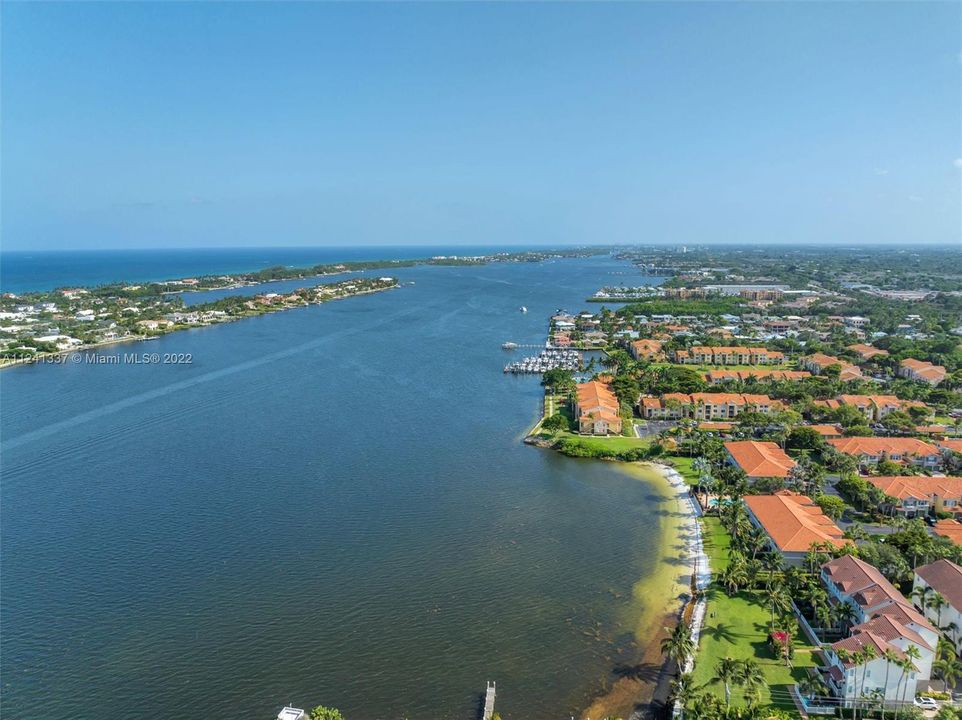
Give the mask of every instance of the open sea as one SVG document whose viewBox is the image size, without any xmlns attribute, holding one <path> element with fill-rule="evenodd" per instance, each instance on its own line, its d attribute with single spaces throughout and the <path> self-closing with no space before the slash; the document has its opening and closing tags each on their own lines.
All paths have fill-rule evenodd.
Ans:
<svg viewBox="0 0 962 720">
<path fill-rule="evenodd" d="M 149 352 L 190 354 L 190 365 L 73 363 L 22 366 L 0 371 L 2 476 L 0 515 L 2 705 L 3 717 L 136 718 L 271 718 L 283 704 L 338 706 L 350 720 L 472 720 L 487 680 L 498 681 L 498 709 L 506 718 L 567 720 L 614 680 L 617 666 L 633 662 L 651 636 L 639 630 L 662 611 L 666 596 L 644 592 L 645 582 L 672 563 L 662 535 L 672 511 L 661 488 L 607 463 L 576 460 L 522 445 L 521 439 L 540 414 L 539 378 L 504 376 L 502 342 L 543 343 L 548 315 L 560 307 L 575 311 L 600 285 L 655 281 L 608 257 L 538 263 L 400 269 L 401 289 L 168 335 L 158 341 L 106 347 L 99 355 Z M 261 264 L 300 264 L 356 257 L 278 251 L 255 262 L 246 250 L 213 258 L 169 257 L 156 267 L 146 260 L 18 266 L 4 256 L 5 290 L 250 270 Z M 425 249 L 394 250 L 369 257 L 420 257 Z"/>
</svg>

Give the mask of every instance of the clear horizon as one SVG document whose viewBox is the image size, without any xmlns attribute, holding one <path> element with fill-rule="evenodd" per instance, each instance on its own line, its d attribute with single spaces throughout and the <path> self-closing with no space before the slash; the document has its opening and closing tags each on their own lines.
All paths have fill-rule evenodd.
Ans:
<svg viewBox="0 0 962 720">
<path fill-rule="evenodd" d="M 962 246 L 962 6 L 956 3 L 732 4 L 670 3 L 608 4 L 13 4 L 2 4 L 2 239 L 4 251 L 300 247 L 396 247 L 749 244 Z"/>
</svg>

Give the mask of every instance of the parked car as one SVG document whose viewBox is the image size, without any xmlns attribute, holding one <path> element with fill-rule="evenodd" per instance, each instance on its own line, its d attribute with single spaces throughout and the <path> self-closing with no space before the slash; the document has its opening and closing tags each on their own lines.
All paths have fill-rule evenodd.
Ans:
<svg viewBox="0 0 962 720">
<path fill-rule="evenodd" d="M 917 697 L 914 701 L 914 705 L 924 710 L 937 710 L 939 706 L 935 699 L 928 697 Z"/>
</svg>

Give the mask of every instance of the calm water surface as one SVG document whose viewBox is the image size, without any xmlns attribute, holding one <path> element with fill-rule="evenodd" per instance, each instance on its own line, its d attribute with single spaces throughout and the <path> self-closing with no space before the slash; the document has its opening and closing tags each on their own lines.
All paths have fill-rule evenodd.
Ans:
<svg viewBox="0 0 962 720">
<path fill-rule="evenodd" d="M 93 720 L 120 714 L 132 718 L 269 718 L 286 702 L 339 706 L 351 720 L 382 718 L 472 719 L 486 679 L 499 681 L 499 709 L 510 718 L 568 718 L 610 677 L 613 666 L 636 653 L 631 586 L 660 564 L 659 515 L 665 504 L 656 490 L 604 463 L 571 460 L 519 443 L 539 411 L 538 379 L 503 376 L 502 341 L 542 342 L 547 314 L 562 306 L 574 311 L 601 283 L 620 282 L 627 267 L 608 258 L 593 259 L 464 268 L 415 268 L 395 273 L 409 284 L 398 290 L 173 335 L 104 352 L 191 352 L 193 364 L 20 366 L 0 373 L 2 436 L 2 713 L 13 719 L 35 714 Z"/>
</svg>

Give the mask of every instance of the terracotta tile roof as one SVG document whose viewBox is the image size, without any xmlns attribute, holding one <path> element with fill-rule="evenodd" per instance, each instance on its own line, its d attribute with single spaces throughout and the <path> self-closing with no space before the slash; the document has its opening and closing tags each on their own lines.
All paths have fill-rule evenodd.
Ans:
<svg viewBox="0 0 962 720">
<path fill-rule="evenodd" d="M 838 439 L 830 439 L 828 442 L 841 452 L 853 455 L 870 455 L 893 454 L 920 456 L 937 455 L 939 450 L 933 445 L 915 438 L 853 437 Z"/>
<path fill-rule="evenodd" d="M 944 379 L 946 375 L 946 367 L 935 365 L 931 363 L 911 358 L 900 361 L 900 367 L 909 369 L 916 375 L 930 381 L 934 381 L 938 382 Z"/>
<path fill-rule="evenodd" d="M 746 370 L 713 370 L 706 373 L 705 378 L 710 382 L 729 380 L 747 381 L 751 377 L 759 380 L 768 379 L 775 381 L 782 381 L 799 380 L 804 378 L 811 377 L 811 373 L 807 371 L 775 370 L 755 368 Z"/>
<path fill-rule="evenodd" d="M 860 591 L 877 586 L 882 588 L 889 598 L 899 602 L 906 602 L 904 597 L 885 577 L 880 570 L 865 561 L 850 555 L 844 555 L 825 563 L 822 567 L 822 571 L 845 594 L 850 596 Z"/>
<path fill-rule="evenodd" d="M 781 552 L 803 552 L 808 550 L 813 543 L 827 543 L 839 548 L 851 543 L 843 537 L 843 533 L 834 523 L 809 497 L 786 491 L 782 491 L 772 495 L 754 495 L 744 497 L 744 502 L 758 522 Z"/>
<path fill-rule="evenodd" d="M 939 441 L 936 443 L 939 448 L 946 450 L 950 450 L 958 453 L 962 453 L 962 439 L 948 439 Z"/>
<path fill-rule="evenodd" d="M 637 354 L 641 355 L 648 354 L 655 354 L 660 352 L 662 348 L 662 344 L 660 341 L 651 339 L 640 339 L 631 343 Z"/>
<path fill-rule="evenodd" d="M 717 421 L 703 421 L 698 423 L 698 428 L 702 430 L 711 431 L 725 431 L 733 429 L 735 427 L 735 423 L 731 422 Z"/>
<path fill-rule="evenodd" d="M 841 431 L 838 426 L 829 424 L 817 424 L 808 426 L 819 434 L 823 436 L 831 437 L 836 436 L 841 436 Z"/>
<path fill-rule="evenodd" d="M 934 630 L 928 619 L 912 606 L 906 603 L 895 603 L 885 606 L 875 611 L 873 617 L 883 616 L 890 617 L 903 625 L 907 626 L 912 623 Z"/>
<path fill-rule="evenodd" d="M 962 609 L 962 567 L 946 559 L 940 559 L 930 564 L 916 569 L 915 573 L 919 576 L 931 587 L 938 592 L 957 610 Z"/>
<path fill-rule="evenodd" d="M 866 647 L 872 647 L 875 651 L 877 657 L 882 656 L 886 650 L 892 650 L 901 660 L 906 657 L 904 653 L 881 636 L 870 630 L 856 633 L 831 645 L 833 651 L 846 650 L 850 655 L 861 651 Z M 850 660 L 843 663 L 846 668 L 854 667 L 854 663 Z"/>
<path fill-rule="evenodd" d="M 887 356 L 890 354 L 886 351 L 867 344 L 853 344 L 845 348 L 858 354 L 863 359 L 870 359 L 876 356 Z"/>
<path fill-rule="evenodd" d="M 576 389 L 577 403 L 578 407 L 583 411 L 598 408 L 607 408 L 617 413 L 619 406 L 618 400 L 605 383 L 597 381 L 591 381 L 577 385 Z"/>
<path fill-rule="evenodd" d="M 934 533 L 941 536 L 949 538 L 954 543 L 958 545 L 962 545 L 962 524 L 958 520 L 950 519 L 944 519 L 936 522 L 933 528 Z"/>
<path fill-rule="evenodd" d="M 962 499 L 962 477 L 897 476 L 865 476 L 864 479 L 881 490 L 887 495 L 902 500 L 910 498 L 919 499 L 928 499 L 934 497 Z"/>
<path fill-rule="evenodd" d="M 904 638 L 928 650 L 935 649 L 918 633 L 890 616 L 878 615 L 869 620 L 852 628 L 852 632 L 871 632 L 881 637 L 890 643 L 899 638 Z"/>
<path fill-rule="evenodd" d="M 733 460 L 750 477 L 788 477 L 790 470 L 795 466 L 795 462 L 784 453 L 775 443 L 754 441 L 734 441 L 723 444 L 725 448 Z"/>
</svg>

